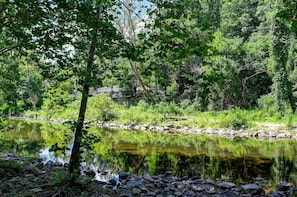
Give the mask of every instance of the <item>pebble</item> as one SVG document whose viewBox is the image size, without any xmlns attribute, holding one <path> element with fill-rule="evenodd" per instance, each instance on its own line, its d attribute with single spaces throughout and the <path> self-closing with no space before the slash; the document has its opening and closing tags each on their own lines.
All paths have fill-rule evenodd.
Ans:
<svg viewBox="0 0 297 197">
<path fill-rule="evenodd" d="M 98 187 L 104 188 L 103 187 L 109 188 L 117 194 L 116 196 L 127 197 L 142 197 L 146 196 L 159 197 L 189 197 L 200 196 L 229 197 L 237 196 L 246 197 L 260 196 L 258 197 L 266 196 L 279 197 L 296 195 L 297 189 L 289 183 L 285 182 L 280 182 L 277 187 L 277 191 L 270 194 L 266 194 L 264 189 L 256 183 L 259 182 L 263 183 L 267 181 L 259 177 L 254 179 L 255 183 L 243 184 L 239 187 L 236 187 L 235 183 L 217 180 L 217 182 L 211 179 L 204 180 L 199 174 L 190 178 L 186 177 L 178 178 L 172 176 L 172 171 L 168 171 L 163 174 L 165 175 L 152 176 L 146 175 L 142 176 L 138 176 L 129 172 L 119 172 L 119 179 L 112 179 L 105 183 L 98 183 Z M 53 162 L 49 162 L 43 166 L 40 165 L 40 169 L 34 170 L 40 161 L 35 161 L 34 165 L 27 172 L 22 175 L 11 177 L 5 180 L 0 177 L 0 185 L 4 185 L 4 183 L 14 186 L 18 184 L 24 183 L 24 179 L 29 186 L 34 182 L 35 187 L 29 190 L 37 196 L 45 191 L 41 184 L 39 184 L 40 181 L 50 177 L 49 173 L 43 173 L 49 169 L 58 169 L 52 166 L 59 166 L 58 170 L 66 171 L 66 168 Z M 21 160 L 21 157 L 12 156 L 13 160 Z M 4 158 L 9 159 L 9 155 Z M 34 173 L 40 173 L 36 176 Z M 36 179 L 32 179 L 31 177 L 36 177 Z"/>
</svg>

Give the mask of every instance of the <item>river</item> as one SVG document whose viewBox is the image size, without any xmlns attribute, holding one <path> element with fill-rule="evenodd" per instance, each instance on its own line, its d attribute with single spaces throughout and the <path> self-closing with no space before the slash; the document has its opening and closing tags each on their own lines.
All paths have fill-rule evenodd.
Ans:
<svg viewBox="0 0 297 197">
<path fill-rule="evenodd" d="M 155 175 L 166 173 L 166 171 L 171 171 L 173 175 L 179 177 L 200 175 L 205 179 L 209 178 L 213 180 L 233 182 L 237 184 L 241 184 L 251 182 L 256 179 L 266 181 L 272 184 L 282 181 L 286 181 L 296 185 L 297 181 L 297 142 L 293 140 L 282 140 L 274 141 L 250 139 L 229 139 L 213 136 L 165 134 L 153 132 L 102 129 L 94 127 L 90 127 L 84 135 L 89 136 L 83 141 L 82 156 L 82 167 L 96 171 L 96 179 L 105 179 L 101 175 L 108 176 L 112 176 L 121 171 L 128 171 L 140 175 L 146 174 Z M 36 122 L 21 120 L 6 120 L 1 123 L 0 142 L 0 154 L 16 154 L 21 156 L 38 157 L 42 158 L 45 163 L 50 161 L 64 163 L 68 163 L 70 151 L 72 145 L 73 133 L 68 125 L 54 124 L 43 122 Z"/>
</svg>

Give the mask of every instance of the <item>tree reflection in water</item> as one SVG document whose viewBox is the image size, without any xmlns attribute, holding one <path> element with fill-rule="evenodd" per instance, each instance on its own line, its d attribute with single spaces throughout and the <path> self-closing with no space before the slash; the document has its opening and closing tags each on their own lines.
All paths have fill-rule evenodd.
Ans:
<svg viewBox="0 0 297 197">
<path fill-rule="evenodd" d="M 172 171 L 173 175 L 179 177 L 187 176 L 189 177 L 200 175 L 204 178 L 221 179 L 239 184 L 253 181 L 253 179 L 259 177 L 268 180 L 273 186 L 280 181 L 285 181 L 297 184 L 297 156 L 296 158 L 297 145 L 296 141 L 278 141 L 272 142 L 261 140 L 231 140 L 223 138 L 215 137 L 191 135 L 167 135 L 158 133 L 144 132 L 135 132 L 119 130 L 104 130 L 96 128 L 90 128 L 88 133 L 101 139 L 89 147 L 93 149 L 84 149 L 82 156 L 85 165 L 89 165 L 97 172 L 108 170 L 112 172 L 127 171 L 141 175 L 146 174 L 154 175 L 163 174 L 167 171 Z M 69 152 L 67 149 L 71 148 L 72 132 L 65 125 L 61 125 L 45 123 L 30 123 L 22 121 L 9 121 L 4 128 L 0 138 L 0 154 L 12 153 L 19 154 L 23 156 L 39 156 L 42 149 L 44 154 L 51 154 L 50 158 L 56 161 L 68 161 L 69 157 Z M 56 147 L 54 151 L 49 151 L 52 146 Z"/>
</svg>

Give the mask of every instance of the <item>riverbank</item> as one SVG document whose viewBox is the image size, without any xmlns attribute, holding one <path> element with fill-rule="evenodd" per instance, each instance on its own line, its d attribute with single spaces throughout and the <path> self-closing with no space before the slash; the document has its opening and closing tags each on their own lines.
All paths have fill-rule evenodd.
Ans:
<svg viewBox="0 0 297 197">
<path fill-rule="evenodd" d="M 57 197 L 62 196 L 91 196 L 114 197 L 132 197 L 153 196 L 160 197 L 187 196 L 191 197 L 200 196 L 229 196 L 227 197 L 243 196 L 247 197 L 252 196 L 293 196 L 297 195 L 297 188 L 286 182 L 280 182 L 275 189 L 270 186 L 267 181 L 260 178 L 255 179 L 253 183 L 247 183 L 240 185 L 236 185 L 232 182 L 216 181 L 209 179 L 203 180 L 199 174 L 192 177 L 174 177 L 170 171 L 168 171 L 161 175 L 153 176 L 146 175 L 140 176 L 126 172 L 120 172 L 114 178 L 104 181 L 96 181 L 92 179 L 96 173 L 88 169 L 84 169 L 82 174 L 74 184 L 70 184 L 70 177 L 65 174 L 67 168 L 67 164 L 55 163 L 51 162 L 45 163 L 40 159 L 32 158 L 24 158 L 14 155 L 5 155 L 0 157 L 0 192 L 3 197 L 20 196 L 53 196 Z M 95 172 L 99 174 L 104 172 Z"/>
<path fill-rule="evenodd" d="M 233 138 L 242 139 L 252 138 L 255 139 L 266 139 L 271 141 L 275 140 L 279 140 L 288 139 L 297 140 L 297 125 L 291 125 L 289 129 L 286 124 L 274 123 L 257 123 L 253 128 L 249 128 L 244 126 L 238 129 L 224 128 L 215 128 L 203 127 L 205 128 L 194 127 L 182 126 L 178 124 L 156 125 L 142 124 L 144 125 L 128 124 L 123 124 L 114 122 L 104 121 L 93 121 L 95 122 L 88 121 L 85 125 L 95 126 L 100 128 L 119 129 L 129 130 L 134 131 L 155 132 L 159 132 L 173 134 L 182 134 L 186 135 L 191 134 L 203 135 L 214 136 L 218 136 L 230 139 L 235 139 Z M 58 119 L 46 119 L 42 117 L 34 116 L 20 116 L 16 117 L 10 117 L 16 119 L 27 119 L 41 121 L 49 121 L 54 123 L 62 124 L 69 121 Z"/>
</svg>

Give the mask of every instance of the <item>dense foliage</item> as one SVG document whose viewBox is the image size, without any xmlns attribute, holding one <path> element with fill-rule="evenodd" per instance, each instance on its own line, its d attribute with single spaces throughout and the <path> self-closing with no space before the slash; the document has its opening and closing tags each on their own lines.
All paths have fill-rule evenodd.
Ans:
<svg viewBox="0 0 297 197">
<path fill-rule="evenodd" d="M 289 107 L 295 111 L 296 59 L 296 14 L 294 10 L 295 2 L 256 1 L 185 1 L 164 2 L 152 1 L 151 3 L 126 0 L 122 2 L 113 2 L 117 9 L 112 8 L 109 12 L 117 16 L 105 24 L 105 29 L 100 38 L 107 48 L 98 48 L 92 73 L 96 73 L 90 83 L 94 91 L 100 87 L 116 87 L 116 93 L 121 92 L 120 96 L 114 96 L 119 101 L 130 104 L 143 100 L 158 102 L 177 103 L 186 102 L 190 105 L 195 105 L 198 110 L 223 110 L 235 107 L 246 109 L 275 107 L 284 111 Z M 88 55 L 83 53 L 88 51 L 88 39 L 92 39 L 88 33 L 83 30 L 86 26 L 73 28 L 73 20 L 82 25 L 88 23 L 82 17 L 92 11 L 91 4 L 76 5 L 70 1 L 69 5 L 57 4 L 57 10 L 54 3 L 45 10 L 46 4 L 38 4 L 39 10 L 32 7 L 37 5 L 22 1 L 11 3 L 4 1 L 1 4 L 1 37 L 0 110 L 2 114 L 17 114 L 23 111 L 40 109 L 43 103 L 43 109 L 48 109 L 48 116 L 59 110 L 77 96 L 86 73 L 83 64 L 88 61 Z M 59 10 L 64 6 L 69 12 L 66 19 L 60 16 L 65 13 Z M 73 10 L 75 6 L 80 6 L 85 11 Z M 31 7 L 25 12 L 24 6 Z M 116 40 L 122 44 L 111 43 Z M 57 20 L 57 24 L 48 20 Z"/>
<path fill-rule="evenodd" d="M 177 104 L 190 106 L 194 111 L 223 110 L 232 108 L 251 109 L 260 108 L 268 112 L 294 113 L 296 108 L 297 61 L 296 54 L 297 49 L 296 34 L 296 2 L 288 1 L 232 0 L 228 1 L 200 0 L 190 1 L 186 0 L 172 1 L 145 0 L 141 1 L 132 0 L 62 1 L 55 0 L 45 1 L 4 0 L 0 2 L 0 114 L 18 114 L 28 110 L 34 111 L 42 109 L 48 119 L 58 113 L 63 113 L 69 105 L 79 105 L 76 124 L 76 133 L 73 151 L 78 154 L 80 145 L 89 96 L 104 92 L 120 103 L 133 106 L 141 100 L 159 105 Z M 93 112 L 91 119 L 112 120 L 117 116 L 117 111 L 111 113 L 113 103 L 105 98 L 95 95 L 90 106 L 100 110 L 97 114 Z M 78 157 L 70 159 L 70 173 L 78 167 Z M 110 87 L 105 91 L 100 91 L 99 87 Z M 80 104 L 75 100 L 80 98 Z M 155 117 L 157 122 L 161 117 Z"/>
</svg>

